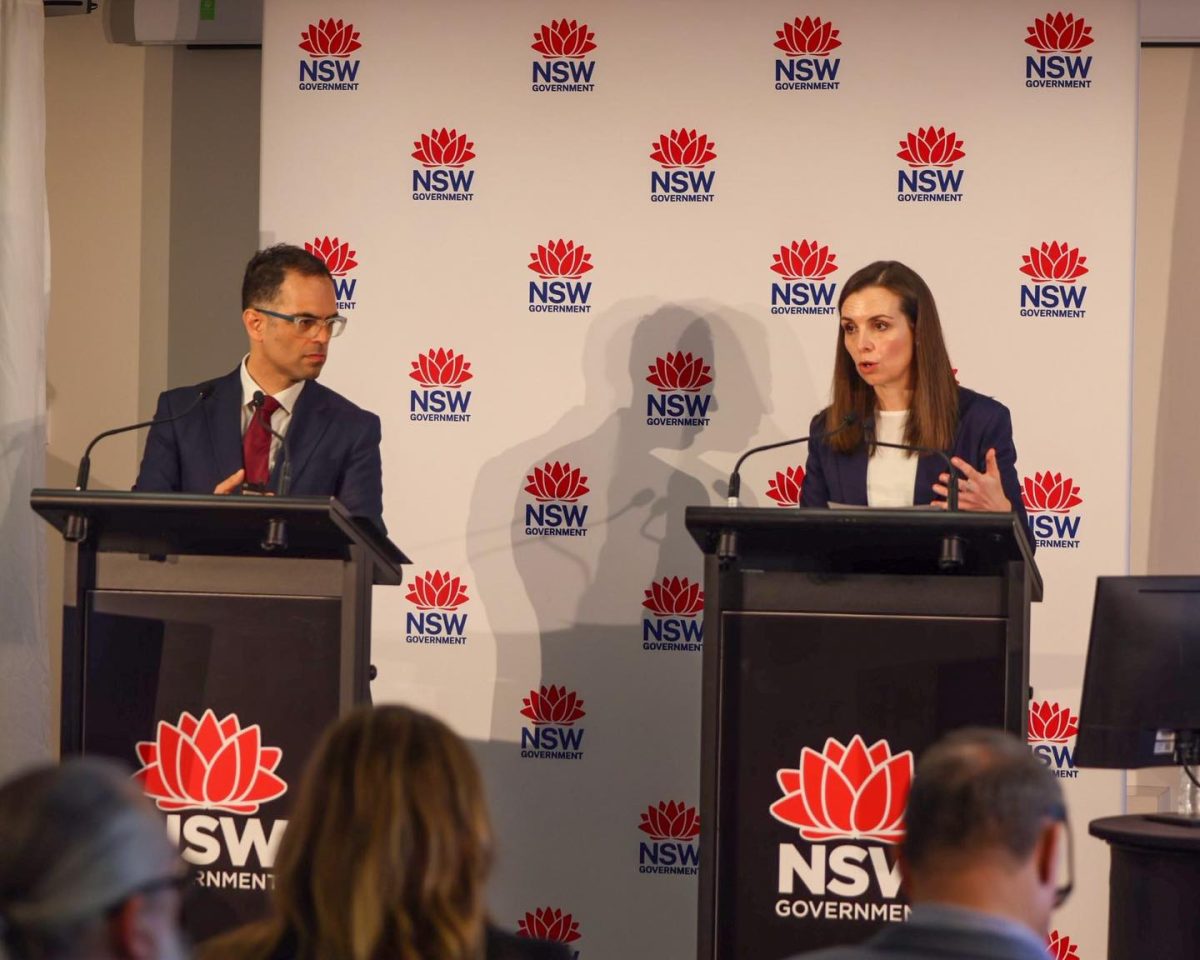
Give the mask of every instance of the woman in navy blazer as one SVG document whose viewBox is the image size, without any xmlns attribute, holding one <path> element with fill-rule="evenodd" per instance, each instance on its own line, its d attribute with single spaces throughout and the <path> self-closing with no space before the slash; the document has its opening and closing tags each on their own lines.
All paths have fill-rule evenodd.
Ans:
<svg viewBox="0 0 1200 960">
<path fill-rule="evenodd" d="M 832 503 L 869 505 L 868 472 L 876 448 L 870 446 L 880 412 L 908 411 L 901 443 L 947 452 L 963 478 L 959 482 L 959 507 L 963 510 L 1016 512 L 1028 533 L 1027 519 L 1021 497 L 1009 410 L 997 401 L 957 385 L 949 360 L 933 295 L 921 277 L 904 264 L 880 260 L 859 270 L 843 285 L 838 304 L 840 323 L 830 406 L 813 418 L 810 434 L 823 437 L 810 443 L 800 506 L 822 507 Z M 918 460 L 910 504 L 945 507 L 949 479 L 942 458 L 923 454 Z"/>
</svg>

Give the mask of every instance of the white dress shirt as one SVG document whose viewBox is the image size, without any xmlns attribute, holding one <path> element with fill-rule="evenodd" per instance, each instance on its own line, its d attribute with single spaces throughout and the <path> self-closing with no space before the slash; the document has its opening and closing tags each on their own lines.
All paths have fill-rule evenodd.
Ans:
<svg viewBox="0 0 1200 960">
<path fill-rule="evenodd" d="M 867 493 L 868 505 L 872 507 L 913 507 L 918 459 L 916 453 L 877 446 L 869 458 L 867 472 Z M 877 410 L 876 415 L 876 437 L 882 441 L 892 443 L 905 443 L 904 434 L 910 411 L 889 411 Z"/>
<path fill-rule="evenodd" d="M 301 380 L 284 390 L 272 395 L 280 405 L 271 418 L 271 426 L 274 432 L 280 436 L 286 436 L 293 410 L 306 381 Z M 256 392 L 268 393 L 250 376 L 247 366 L 249 353 L 243 359 L 240 367 L 243 398 L 241 424 L 241 430 L 243 437 L 253 414 L 253 399 Z M 273 436 L 270 445 L 268 468 L 273 470 L 281 443 L 277 436 Z"/>
</svg>

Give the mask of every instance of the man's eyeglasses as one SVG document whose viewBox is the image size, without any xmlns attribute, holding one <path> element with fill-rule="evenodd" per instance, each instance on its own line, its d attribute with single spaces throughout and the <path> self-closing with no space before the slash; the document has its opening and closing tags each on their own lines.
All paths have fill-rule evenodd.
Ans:
<svg viewBox="0 0 1200 960">
<path fill-rule="evenodd" d="M 347 317 L 336 315 L 323 318 L 305 314 L 286 314 L 262 308 L 253 308 L 260 313 L 290 323 L 297 334 L 303 336 L 313 336 L 323 327 L 328 329 L 331 337 L 337 337 L 344 331 L 347 321 Z"/>
</svg>

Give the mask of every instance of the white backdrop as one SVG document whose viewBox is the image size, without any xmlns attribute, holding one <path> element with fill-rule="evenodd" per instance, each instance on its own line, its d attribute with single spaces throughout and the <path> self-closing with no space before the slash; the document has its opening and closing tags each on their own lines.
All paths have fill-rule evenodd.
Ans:
<svg viewBox="0 0 1200 960">
<path fill-rule="evenodd" d="M 930 0 L 796 4 L 613 0 L 567 9 L 534 0 L 507 3 L 268 0 L 264 27 L 262 241 L 310 242 L 335 266 L 350 324 L 322 381 L 384 417 L 385 515 L 394 539 L 414 558 L 413 587 L 376 592 L 374 697 L 427 707 L 478 743 L 502 847 L 492 903 L 498 923 L 538 930 L 548 915 L 586 957 L 686 957 L 694 954 L 698 721 L 700 557 L 682 527 L 684 505 L 720 501 L 724 478 L 742 448 L 799 434 L 827 399 L 837 322 L 821 305 L 856 267 L 879 258 L 903 259 L 934 288 L 959 381 L 1010 406 L 1047 595 L 1033 619 L 1034 748 L 1064 776 L 1077 835 L 1078 893 L 1058 918 L 1060 956 L 1103 957 L 1108 853 L 1086 835 L 1086 821 L 1122 808 L 1120 776 L 1072 769 L 1073 732 L 1095 575 L 1126 572 L 1137 34 L 1134 0 L 1097 0 L 1050 17 L 1043 3 Z M 760 457 L 744 473 L 743 502 L 771 506 L 803 452 Z"/>
</svg>

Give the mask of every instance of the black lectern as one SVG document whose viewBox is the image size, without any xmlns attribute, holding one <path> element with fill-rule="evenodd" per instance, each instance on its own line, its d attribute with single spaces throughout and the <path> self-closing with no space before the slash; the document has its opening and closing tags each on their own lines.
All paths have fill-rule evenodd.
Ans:
<svg viewBox="0 0 1200 960">
<path fill-rule="evenodd" d="M 34 490 L 30 505 L 58 530 L 83 540 L 68 540 L 63 610 L 61 752 L 110 756 L 132 766 L 146 793 L 166 815 L 168 831 L 197 873 L 185 920 L 190 933 L 199 939 L 261 914 L 290 803 L 306 759 L 324 727 L 356 704 L 369 701 L 371 586 L 400 583 L 406 558 L 371 522 L 354 519 L 336 499 Z M 263 547 L 269 531 L 286 533 L 286 548 Z"/>
<path fill-rule="evenodd" d="M 860 941 L 885 923 L 905 919 L 894 848 L 903 831 L 903 810 L 915 756 L 946 731 L 966 725 L 1004 726 L 1024 739 L 1028 700 L 1029 603 L 1041 599 L 1041 582 L 1024 533 L 1014 515 L 908 510 L 797 510 L 690 507 L 686 515 L 688 529 L 705 554 L 705 647 L 703 651 L 700 891 L 698 954 L 700 960 L 775 959 L 818 947 Z M 942 570 L 950 537 L 961 563 L 952 573 Z"/>
</svg>

